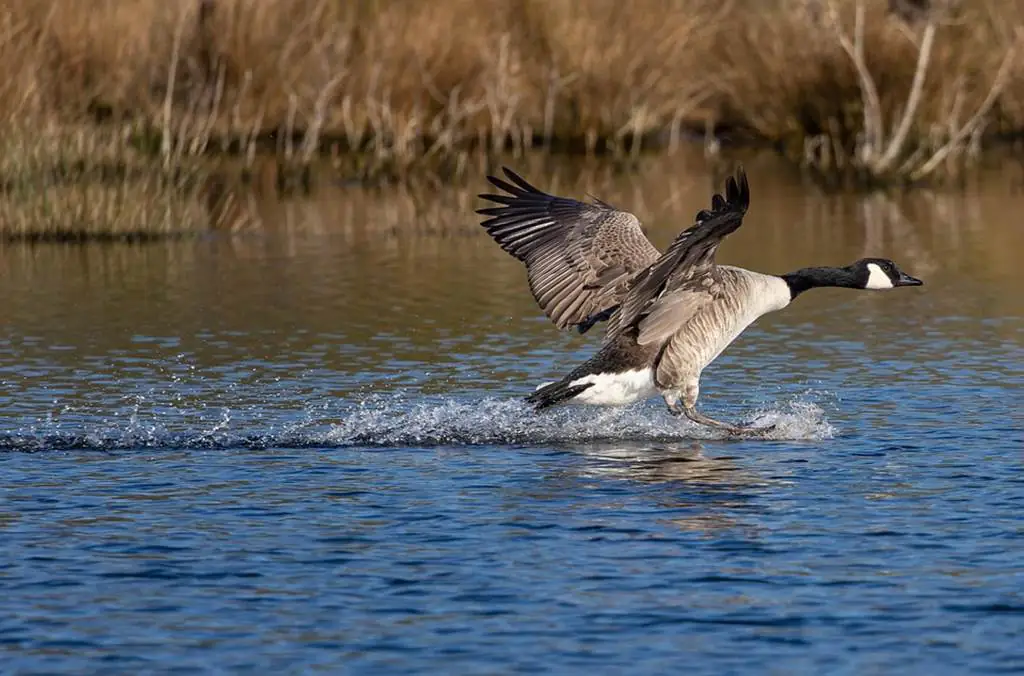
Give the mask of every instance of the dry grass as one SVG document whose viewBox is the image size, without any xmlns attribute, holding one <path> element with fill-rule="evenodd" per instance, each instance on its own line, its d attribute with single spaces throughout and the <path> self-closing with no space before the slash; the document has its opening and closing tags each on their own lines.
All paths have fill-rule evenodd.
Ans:
<svg viewBox="0 0 1024 676">
<path fill-rule="evenodd" d="M 520 149 L 544 142 L 632 149 L 626 138 L 681 125 L 710 94 L 697 58 L 725 16 L 718 0 L 647 0 L 640 11 L 612 0 L 578 3 L 565 0 L 449 0 L 434 4 L 399 0 L 189 0 L 174 4 L 155 0 L 8 0 L 0 16 L 15 41 L 7 60 L 23 79 L 7 87 L 23 96 L 5 98 L 0 118 L 33 107 L 60 113 L 97 112 L 144 122 L 153 133 L 187 138 L 192 151 L 222 142 L 247 150 L 269 142 L 286 161 L 304 162 L 323 145 L 362 150 L 381 167 L 402 169 L 419 159 L 450 159 L 467 146 Z"/>
<path fill-rule="evenodd" d="M 239 153 L 250 165 L 258 152 L 271 151 L 284 167 L 308 166 L 318 154 L 332 155 L 348 174 L 367 177 L 430 173 L 450 178 L 476 168 L 473 151 L 520 153 L 538 147 L 631 155 L 650 147 L 674 148 L 684 130 L 703 133 L 705 127 L 749 132 L 778 146 L 788 156 L 834 177 L 857 173 L 866 118 L 864 82 L 838 36 L 853 29 L 856 0 L 588 0 L 441 0 L 430 3 L 395 0 L 6 0 L 0 8 L 0 59 L 6 70 L 0 85 L 0 128 L 19 129 L 28 124 L 129 126 L 166 172 L 203 153 Z M 929 67 L 901 150 L 901 160 L 943 145 L 982 103 L 1024 19 L 1024 0 L 933 0 L 932 4 L 953 7 L 939 18 Z M 878 91 L 880 114 L 888 136 L 895 128 L 912 89 L 924 22 L 893 17 L 887 0 L 865 0 L 865 64 Z M 1024 58 L 1020 53 L 1009 65 L 1005 85 L 984 120 L 990 133 L 1016 134 L 1024 130 Z M 971 137 L 941 169 L 953 171 L 970 157 Z"/>
<path fill-rule="evenodd" d="M 105 94 L 130 95 L 130 90 L 118 76 L 133 69 L 122 67 L 105 73 L 97 69 L 95 49 L 111 50 L 134 68 L 143 68 L 154 55 L 147 52 L 146 37 L 136 34 L 138 14 L 118 11 L 119 3 L 82 3 L 87 7 L 110 10 L 76 14 L 77 25 L 61 20 L 64 12 L 79 6 L 63 2 L 10 2 L 0 9 L 0 62 L 5 63 L 5 78 L 0 79 L 0 238 L 7 240 L 137 240 L 239 226 L 237 199 L 211 167 L 191 155 L 188 143 L 175 144 L 161 160 L 139 149 L 139 121 L 96 125 L 90 113 Z M 78 49 L 69 48 L 78 39 Z"/>
<path fill-rule="evenodd" d="M 179 161 L 167 168 L 129 147 L 122 135 L 92 128 L 73 128 L 62 125 L 44 125 L 39 128 L 6 128 L 0 136 L 0 235 L 5 240 L 72 241 L 92 239 L 139 240 L 201 232 L 216 228 L 237 228 L 243 221 L 234 195 L 219 176 L 209 173 L 203 165 Z"/>
</svg>

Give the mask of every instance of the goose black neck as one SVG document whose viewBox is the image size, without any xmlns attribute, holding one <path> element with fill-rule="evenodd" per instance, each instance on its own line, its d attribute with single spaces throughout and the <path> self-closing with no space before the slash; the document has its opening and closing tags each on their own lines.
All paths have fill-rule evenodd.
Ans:
<svg viewBox="0 0 1024 676">
<path fill-rule="evenodd" d="M 800 294 L 809 289 L 819 287 L 834 287 L 861 288 L 855 274 L 847 268 L 833 267 L 808 267 L 780 276 L 785 280 L 791 291 L 791 298 L 795 298 Z"/>
</svg>

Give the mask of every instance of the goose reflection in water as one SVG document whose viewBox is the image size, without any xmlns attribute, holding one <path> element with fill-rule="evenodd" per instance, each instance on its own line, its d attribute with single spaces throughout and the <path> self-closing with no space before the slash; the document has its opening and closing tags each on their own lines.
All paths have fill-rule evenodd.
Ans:
<svg viewBox="0 0 1024 676">
<path fill-rule="evenodd" d="M 616 479 L 656 486 L 657 490 L 646 492 L 655 498 L 653 518 L 687 531 L 709 532 L 738 529 L 749 532 L 750 537 L 758 537 L 756 525 L 742 516 L 758 512 L 756 498 L 766 487 L 783 481 L 762 476 L 739 464 L 730 456 L 710 456 L 700 441 L 656 442 L 642 444 L 615 442 L 574 445 L 572 450 L 586 457 L 587 462 L 573 468 L 573 473 L 582 478 L 593 479 Z"/>
</svg>

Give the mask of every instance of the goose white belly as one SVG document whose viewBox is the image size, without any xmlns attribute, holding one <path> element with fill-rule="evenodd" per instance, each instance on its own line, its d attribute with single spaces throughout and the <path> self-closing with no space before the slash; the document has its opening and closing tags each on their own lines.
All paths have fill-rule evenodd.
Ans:
<svg viewBox="0 0 1024 676">
<path fill-rule="evenodd" d="M 615 406 L 624 405 L 654 396 L 658 391 L 654 383 L 652 368 L 644 368 L 615 373 L 591 374 L 575 380 L 569 384 L 574 385 L 592 383 L 592 385 L 575 397 L 573 401 L 586 404 L 606 406 Z"/>
</svg>

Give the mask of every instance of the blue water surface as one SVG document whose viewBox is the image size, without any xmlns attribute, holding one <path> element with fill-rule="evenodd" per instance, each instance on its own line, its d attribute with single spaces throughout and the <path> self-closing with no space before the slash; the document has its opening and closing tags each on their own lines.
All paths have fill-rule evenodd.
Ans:
<svg viewBox="0 0 1024 676">
<path fill-rule="evenodd" d="M 1017 673 L 1024 671 L 1024 466 L 1021 409 L 1024 322 L 1009 309 L 1011 284 L 963 283 L 937 269 L 918 293 L 865 294 L 826 290 L 753 327 L 704 375 L 702 407 L 720 418 L 777 424 L 769 439 L 730 440 L 667 415 L 658 400 L 616 410 L 564 408 L 538 417 L 521 404 L 521 396 L 590 353 L 598 339 L 559 335 L 533 307 L 516 262 L 476 240 L 411 256 L 378 256 L 315 236 L 290 251 L 227 256 L 217 241 L 166 245 L 180 249 L 113 249 L 68 255 L 38 250 L 26 259 L 7 250 L 9 288 L 0 345 L 0 666 L 2 673 L 480 673 L 557 672 L 734 674 Z M 153 270 L 176 270 L 147 292 Z M 124 259 L 119 274 L 95 274 Z M 69 276 L 46 286 L 51 269 Z"/>
</svg>

